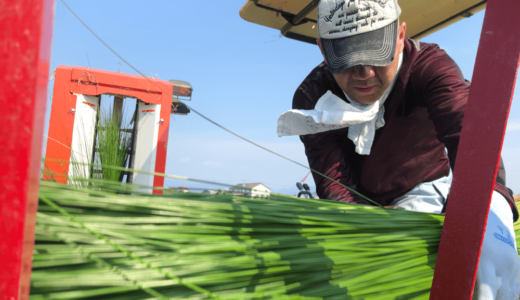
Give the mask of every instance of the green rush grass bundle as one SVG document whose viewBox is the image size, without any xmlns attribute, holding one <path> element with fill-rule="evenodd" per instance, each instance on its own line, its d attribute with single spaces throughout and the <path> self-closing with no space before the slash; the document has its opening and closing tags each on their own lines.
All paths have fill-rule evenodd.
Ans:
<svg viewBox="0 0 520 300">
<path fill-rule="evenodd" d="M 122 120 L 116 116 L 113 115 L 113 108 L 109 108 L 106 112 L 100 112 L 100 117 L 97 126 L 97 148 L 99 155 L 98 159 L 100 164 L 114 166 L 125 167 L 129 158 L 129 150 L 131 149 L 130 140 L 130 136 L 125 133 L 121 128 L 122 126 L 128 130 L 131 126 L 126 120 Z M 101 167 L 102 178 L 106 180 L 117 181 L 121 181 L 123 172 L 121 169 L 105 168 Z"/>
<path fill-rule="evenodd" d="M 390 210 L 330 201 L 302 199 L 279 195 L 263 200 L 227 195 L 176 193 L 161 196 L 126 194 L 42 182 L 37 220 L 30 299 L 310 299 L 428 299 L 444 216 L 396 210 Z"/>
</svg>

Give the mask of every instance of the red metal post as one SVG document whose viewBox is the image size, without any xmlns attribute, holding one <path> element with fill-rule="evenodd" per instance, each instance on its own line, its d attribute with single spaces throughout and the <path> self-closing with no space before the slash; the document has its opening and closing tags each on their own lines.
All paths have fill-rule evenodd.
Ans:
<svg viewBox="0 0 520 300">
<path fill-rule="evenodd" d="M 430 299 L 446 300 L 453 299 L 460 300 L 471 299 L 473 291 L 480 254 L 496 175 L 520 58 L 520 19 L 517 15 L 520 10 L 520 0 L 488 0 L 487 7 L 477 55 L 455 167 L 453 182 L 435 270 Z"/>
<path fill-rule="evenodd" d="M 28 299 L 37 206 L 37 197 L 39 184 L 42 143 L 52 34 L 54 0 L 3 0 L 0 5 L 0 106 L 3 112 L 0 122 L 0 300 Z"/>
</svg>

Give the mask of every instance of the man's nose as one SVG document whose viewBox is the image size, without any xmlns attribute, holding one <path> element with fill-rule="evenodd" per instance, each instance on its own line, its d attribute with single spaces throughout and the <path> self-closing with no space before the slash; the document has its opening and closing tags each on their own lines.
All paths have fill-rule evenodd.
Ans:
<svg viewBox="0 0 520 300">
<path fill-rule="evenodd" d="M 366 80 L 370 78 L 375 76 L 375 71 L 373 66 L 358 66 L 354 68 L 353 77 L 353 79 L 360 80 Z"/>
</svg>

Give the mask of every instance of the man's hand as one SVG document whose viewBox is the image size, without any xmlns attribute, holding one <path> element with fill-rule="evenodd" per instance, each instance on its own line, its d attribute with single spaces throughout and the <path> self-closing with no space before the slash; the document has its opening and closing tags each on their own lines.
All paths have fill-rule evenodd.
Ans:
<svg viewBox="0 0 520 300">
<path fill-rule="evenodd" d="M 513 216 L 508 203 L 502 195 L 494 190 L 490 208 L 486 230 L 481 252 L 479 267 L 477 273 L 477 278 L 474 291 L 473 300 L 502 300 L 519 299 L 520 289 L 520 260 L 517 252 L 515 234 L 513 227 Z"/>
</svg>

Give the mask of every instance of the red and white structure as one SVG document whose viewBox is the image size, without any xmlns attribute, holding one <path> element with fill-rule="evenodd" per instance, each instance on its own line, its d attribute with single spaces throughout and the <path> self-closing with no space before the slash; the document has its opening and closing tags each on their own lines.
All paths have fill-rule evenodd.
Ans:
<svg viewBox="0 0 520 300">
<path fill-rule="evenodd" d="M 90 177 L 90 168 L 87 164 L 93 163 L 96 126 L 98 115 L 101 95 L 114 95 L 121 99 L 130 97 L 138 100 L 135 124 L 136 128 L 134 140 L 132 160 L 129 164 L 136 170 L 161 173 L 165 172 L 170 116 L 172 112 L 172 93 L 183 96 L 191 96 L 191 88 L 180 86 L 175 86 L 170 82 L 139 76 L 80 67 L 71 67 L 59 66 L 56 70 L 45 162 L 46 179 L 50 178 L 61 183 L 66 183 L 69 177 Z M 132 184 L 151 187 L 163 187 L 164 177 L 134 172 L 131 179 Z M 70 161 L 80 163 L 72 166 Z M 154 193 L 161 193 L 157 189 Z"/>
</svg>

